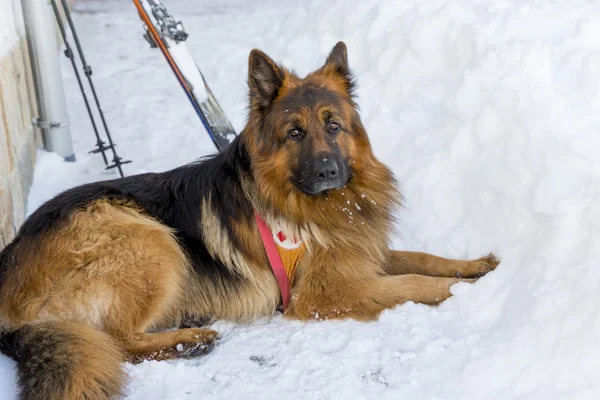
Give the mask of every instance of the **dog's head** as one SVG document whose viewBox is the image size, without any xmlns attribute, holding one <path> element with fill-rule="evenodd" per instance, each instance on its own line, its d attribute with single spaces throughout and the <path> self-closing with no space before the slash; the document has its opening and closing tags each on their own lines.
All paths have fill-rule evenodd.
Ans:
<svg viewBox="0 0 600 400">
<path fill-rule="evenodd" d="M 246 133 L 256 169 L 269 169 L 258 173 L 268 173 L 270 182 L 281 185 L 287 192 L 296 190 L 307 196 L 315 196 L 343 188 L 352 179 L 357 159 L 368 154 L 360 154 L 366 147 L 370 154 L 370 146 L 357 112 L 353 96 L 354 82 L 348 66 L 346 45 L 340 41 L 334 47 L 322 67 L 305 77 L 301 78 L 277 64 L 261 51 L 253 49 L 249 58 L 250 118 L 251 130 Z"/>
</svg>

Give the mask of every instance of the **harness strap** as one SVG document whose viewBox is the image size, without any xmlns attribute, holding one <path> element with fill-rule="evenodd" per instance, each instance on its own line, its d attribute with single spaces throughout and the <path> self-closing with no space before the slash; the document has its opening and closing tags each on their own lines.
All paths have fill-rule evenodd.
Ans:
<svg viewBox="0 0 600 400">
<path fill-rule="evenodd" d="M 255 210 L 255 218 L 261 237 L 265 249 L 271 266 L 279 286 L 281 294 L 283 306 L 283 310 L 287 309 L 290 298 L 290 289 L 288 277 L 280 255 L 278 251 L 271 231 L 269 227 Z"/>
</svg>

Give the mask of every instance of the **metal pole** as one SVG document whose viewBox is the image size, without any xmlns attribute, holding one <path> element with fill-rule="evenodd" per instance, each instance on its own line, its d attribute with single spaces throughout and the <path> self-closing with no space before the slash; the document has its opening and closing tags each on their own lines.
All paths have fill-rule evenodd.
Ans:
<svg viewBox="0 0 600 400">
<path fill-rule="evenodd" d="M 105 165 L 109 165 L 106 157 L 104 143 L 100 138 L 96 123 L 80 76 L 76 65 L 73 52 L 68 40 L 64 25 L 62 22 L 59 10 L 55 0 L 50 0 L 62 38 L 66 48 L 65 55 L 69 58 L 72 65 L 75 76 L 81 91 L 85 106 L 90 117 L 91 124 L 97 141 L 98 151 L 101 152 Z M 67 7 L 66 3 L 63 7 Z"/>
<path fill-rule="evenodd" d="M 68 116 L 58 56 L 59 52 L 58 36 L 51 5 L 47 0 L 23 0 L 22 3 L 26 30 L 32 58 L 32 64 L 40 115 L 33 123 L 41 129 L 46 150 L 57 153 L 67 161 L 75 161 L 68 121 Z"/>
<path fill-rule="evenodd" d="M 71 16 L 66 0 L 60 0 L 75 42 L 83 69 L 86 76 L 107 138 L 109 145 L 103 147 L 103 142 L 101 142 L 94 124 L 99 149 L 91 152 L 101 151 L 106 165 L 107 161 L 104 151 L 110 149 L 113 155 L 113 165 L 107 165 L 107 169 L 117 168 L 121 177 L 124 177 L 121 165 L 129 163 L 132 161 L 125 161 L 117 155 L 114 142 L 113 141 L 102 109 L 98 98 L 92 78 L 92 68 L 87 63 L 73 22 Z M 73 58 L 72 50 L 70 48 L 56 4 L 56 0 L 50 0 L 55 11 L 56 17 L 64 39 L 67 50 L 71 55 L 71 59 L 74 69 L 76 68 Z M 84 98 L 86 98 L 83 88 L 79 79 L 79 75 L 76 71 L 76 73 Z M 94 119 L 88 105 L 88 111 L 92 120 Z"/>
</svg>

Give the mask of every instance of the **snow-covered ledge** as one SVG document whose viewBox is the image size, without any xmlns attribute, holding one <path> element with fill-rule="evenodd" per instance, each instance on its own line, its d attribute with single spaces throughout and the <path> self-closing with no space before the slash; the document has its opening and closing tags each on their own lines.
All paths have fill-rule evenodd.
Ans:
<svg viewBox="0 0 600 400">
<path fill-rule="evenodd" d="M 19 0 L 0 0 L 0 71 L 0 234 L 0 250 L 9 242 L 24 219 L 27 194 L 31 183 L 35 161 L 36 146 L 40 141 L 32 127 L 32 119 L 37 113 L 37 109 L 21 6 Z"/>
</svg>

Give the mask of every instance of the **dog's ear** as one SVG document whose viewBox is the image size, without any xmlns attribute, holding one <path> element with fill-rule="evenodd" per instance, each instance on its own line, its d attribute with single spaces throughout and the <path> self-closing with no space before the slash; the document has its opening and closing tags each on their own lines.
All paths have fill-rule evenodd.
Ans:
<svg viewBox="0 0 600 400">
<path fill-rule="evenodd" d="M 347 52 L 347 48 L 344 42 L 340 41 L 334 47 L 331 51 L 326 60 L 325 66 L 332 66 L 336 72 L 345 77 L 349 76 L 350 72 L 348 64 Z"/>
<path fill-rule="evenodd" d="M 354 97 L 355 88 L 356 86 L 354 78 L 348 64 L 347 48 L 344 42 L 340 41 L 333 48 L 328 56 L 324 65 L 320 70 L 328 74 L 334 74 L 343 78 L 346 91 L 351 98 Z"/>
<path fill-rule="evenodd" d="M 285 77 L 284 72 L 273 60 L 260 50 L 254 49 L 249 56 L 248 66 L 249 68 L 248 83 L 250 91 L 250 101 L 252 108 L 262 109 L 270 104 L 276 97 L 283 83 Z"/>
</svg>

